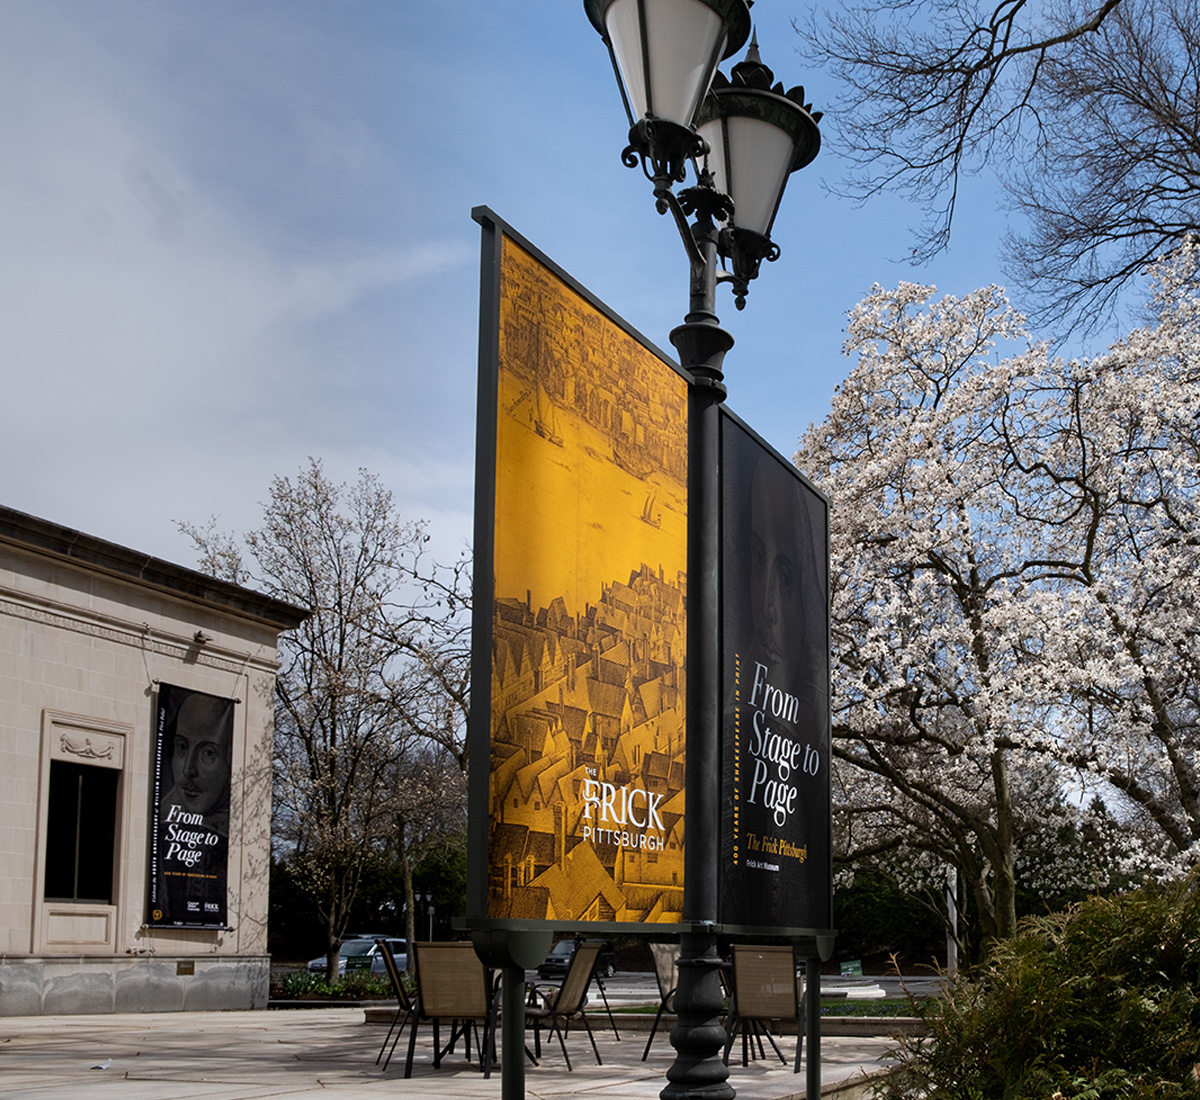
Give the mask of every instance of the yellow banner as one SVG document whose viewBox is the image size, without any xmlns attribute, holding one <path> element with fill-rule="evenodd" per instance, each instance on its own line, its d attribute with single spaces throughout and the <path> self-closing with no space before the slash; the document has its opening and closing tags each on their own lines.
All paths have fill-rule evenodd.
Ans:
<svg viewBox="0 0 1200 1100">
<path fill-rule="evenodd" d="M 506 236 L 502 246 L 495 502 L 488 916 L 493 919 L 586 922 L 677 923 L 683 906 L 687 507 L 687 384 L 680 374 Z"/>
</svg>

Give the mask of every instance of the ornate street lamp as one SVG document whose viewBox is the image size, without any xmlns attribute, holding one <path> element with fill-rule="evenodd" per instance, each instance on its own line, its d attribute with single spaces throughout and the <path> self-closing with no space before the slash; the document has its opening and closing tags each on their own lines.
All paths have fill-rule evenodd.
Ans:
<svg viewBox="0 0 1200 1100">
<path fill-rule="evenodd" d="M 733 264 L 733 286 L 738 310 L 744 307 L 749 282 L 757 277 L 761 260 L 777 260 L 781 249 L 770 240 L 770 233 L 789 175 L 812 162 L 820 149 L 819 112 L 813 113 L 811 104 L 805 104 L 802 85 L 785 93 L 782 84 L 773 84 L 774 74 L 760 59 L 756 37 L 751 43 L 746 59 L 734 66 L 728 80 L 719 71 L 696 119 L 697 131 L 709 147 L 708 164 L 715 188 L 731 197 L 734 213 L 718 236 L 718 252 Z"/>
<path fill-rule="evenodd" d="M 694 126 L 697 111 L 712 82 L 720 61 L 738 51 L 750 34 L 750 17 L 748 0 L 584 0 L 587 14 L 607 45 L 630 122 L 629 143 L 621 158 L 630 168 L 640 164 L 659 197 L 660 212 L 667 210 L 664 192 L 685 179 L 688 160 L 705 152 Z"/>
<path fill-rule="evenodd" d="M 759 57 L 756 43 L 728 81 L 716 71 L 719 61 L 738 51 L 750 35 L 749 0 L 584 0 L 586 12 L 608 47 L 632 129 L 622 162 L 641 169 L 653 185 L 658 213 L 672 213 L 691 262 L 690 311 L 669 336 L 689 377 L 688 546 L 688 725 L 683 918 L 675 1005 L 679 1022 L 670 1034 L 676 1053 L 661 1100 L 732 1100 L 735 1094 L 721 1057 L 725 1035 L 719 1019 L 724 1003 L 716 939 L 718 921 L 721 703 L 720 568 L 720 405 L 725 395 L 722 364 L 734 338 L 720 326 L 714 307 L 717 280 L 732 280 L 739 310 L 762 261 L 780 254 L 769 235 L 788 175 L 814 159 L 819 148 L 818 116 L 803 104 L 802 88 L 785 94 Z M 814 1064 L 811 1040 L 807 1080 L 813 1096 L 820 1090 L 819 1061 Z M 688 161 L 694 162 L 698 183 L 675 196 L 673 186 L 685 181 Z M 718 253 L 732 263 L 733 274 L 718 273 Z"/>
</svg>

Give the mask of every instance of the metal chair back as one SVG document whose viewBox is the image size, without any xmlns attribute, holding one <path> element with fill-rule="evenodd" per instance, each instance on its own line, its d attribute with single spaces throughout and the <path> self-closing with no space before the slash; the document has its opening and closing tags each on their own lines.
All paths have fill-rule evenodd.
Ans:
<svg viewBox="0 0 1200 1100">
<path fill-rule="evenodd" d="M 762 1039 L 766 1038 L 782 1062 L 787 1063 L 771 1032 L 772 1021 L 797 1020 L 797 1046 L 795 1072 L 798 1072 L 801 1046 L 803 1039 L 803 1013 L 800 1007 L 799 988 L 795 959 L 792 947 L 772 946 L 732 945 L 731 1001 L 725 1057 L 726 1062 L 737 1032 L 741 1031 L 743 1038 L 743 1065 L 747 1064 L 748 1053 L 754 1045 L 762 1052 Z"/>
<path fill-rule="evenodd" d="M 588 1035 L 597 1063 L 602 1063 L 584 1006 L 587 992 L 602 944 L 597 941 L 587 941 L 577 945 L 560 988 L 546 997 L 544 1007 L 527 1009 L 527 1021 L 534 1024 L 535 1058 L 540 1058 L 540 1030 L 543 1025 L 548 1026 L 558 1039 L 568 1070 L 572 1069 L 560 1021 L 565 1022 L 576 1016 L 580 1018 Z"/>
<path fill-rule="evenodd" d="M 386 1071 L 397 1043 L 407 1023 L 412 1016 L 415 1007 L 403 983 L 402 976 L 392 954 L 387 940 L 378 937 L 375 942 L 382 955 L 386 972 L 397 1000 L 397 1009 L 376 1059 L 376 1065 L 380 1062 L 389 1040 L 392 1039 L 391 1048 L 388 1052 L 382 1068 Z M 393 1030 L 396 1036 L 392 1040 Z"/>
<path fill-rule="evenodd" d="M 491 997 L 487 973 L 472 944 L 464 942 L 410 943 L 409 947 L 415 966 L 417 989 L 416 1011 L 411 1029 L 404 1077 L 410 1077 L 418 1024 L 425 1021 L 432 1022 L 434 1038 L 434 1067 L 438 1068 L 444 1055 L 453 1048 L 459 1036 L 464 1038 L 469 1058 L 471 1025 L 484 1022 L 484 1035 L 479 1047 L 485 1076 L 490 1074 L 490 1058 L 494 1027 Z M 451 1026 L 451 1038 L 444 1050 L 440 1045 L 439 1024 L 448 1021 Z"/>
<path fill-rule="evenodd" d="M 674 943 L 651 943 L 649 947 L 652 955 L 661 1002 L 665 1011 L 673 1011 L 673 998 L 678 985 L 679 966 L 678 968 L 679 946 Z"/>
<path fill-rule="evenodd" d="M 743 1018 L 768 1019 L 793 1019 L 798 1017 L 796 966 L 792 948 L 783 946 L 764 946 L 732 945 L 733 968 L 732 973 L 733 1000 L 736 1013 Z"/>
<path fill-rule="evenodd" d="M 674 1012 L 674 998 L 678 983 L 678 967 L 679 945 L 674 943 L 653 943 L 649 945 L 654 964 L 656 979 L 660 995 L 660 1003 L 641 1060 L 646 1061 L 664 1012 Z"/>
<path fill-rule="evenodd" d="M 415 950 L 416 975 L 420 1012 L 422 1019 L 484 1019 L 489 1015 L 490 1007 L 486 970 L 470 942 L 431 942 L 410 945 L 410 950 Z"/>
<path fill-rule="evenodd" d="M 582 1009 L 595 965 L 602 944 L 598 942 L 585 942 L 578 945 L 573 955 L 559 991 L 551 1007 L 554 1015 L 565 1016 L 575 1015 Z"/>
</svg>

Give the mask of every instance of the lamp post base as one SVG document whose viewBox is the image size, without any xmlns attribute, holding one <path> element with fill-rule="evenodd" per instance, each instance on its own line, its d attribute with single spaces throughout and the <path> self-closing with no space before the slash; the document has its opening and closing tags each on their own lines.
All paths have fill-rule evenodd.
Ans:
<svg viewBox="0 0 1200 1100">
<path fill-rule="evenodd" d="M 679 984 L 674 998 L 678 1022 L 669 1035 L 677 1056 L 667 1072 L 668 1085 L 660 1092 L 660 1100 L 733 1100 L 737 1092 L 728 1081 L 728 1068 L 722 1058 L 727 1034 L 719 1018 L 724 1007 L 724 995 L 720 975 L 723 964 L 717 953 L 715 932 L 686 932 L 682 934 L 679 964 Z"/>
</svg>

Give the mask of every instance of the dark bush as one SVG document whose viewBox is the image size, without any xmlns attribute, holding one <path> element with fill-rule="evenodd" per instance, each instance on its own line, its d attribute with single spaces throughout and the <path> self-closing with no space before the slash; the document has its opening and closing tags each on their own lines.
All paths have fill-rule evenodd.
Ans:
<svg viewBox="0 0 1200 1100">
<path fill-rule="evenodd" d="M 377 975 L 368 970 L 347 974 L 330 985 L 324 974 L 303 971 L 284 975 L 274 995 L 285 998 L 300 998 L 362 1000 L 393 996 L 391 986 L 386 976 Z"/>
<path fill-rule="evenodd" d="M 1028 920 L 1017 935 L 997 946 L 989 962 L 972 979 L 955 980 L 945 998 L 934 998 L 914 1006 L 930 1027 L 927 1037 L 903 1040 L 900 1069 L 876 1091 L 880 1100 L 1194 1100 L 1200 1099 L 1200 877 L 1193 875 L 1168 886 L 1090 899 L 1061 914 Z"/>
<path fill-rule="evenodd" d="M 912 894 L 902 890 L 888 878 L 871 870 L 858 870 L 851 886 L 836 889 L 834 896 L 834 926 L 838 932 L 836 946 L 838 959 L 855 958 L 876 963 L 871 972 L 893 972 L 888 962 L 893 955 L 898 956 L 903 968 L 928 967 L 938 958 L 945 960 L 946 928 L 935 915 L 935 910 Z"/>
</svg>

